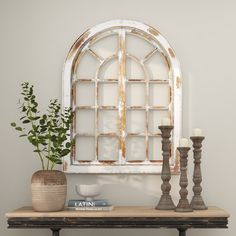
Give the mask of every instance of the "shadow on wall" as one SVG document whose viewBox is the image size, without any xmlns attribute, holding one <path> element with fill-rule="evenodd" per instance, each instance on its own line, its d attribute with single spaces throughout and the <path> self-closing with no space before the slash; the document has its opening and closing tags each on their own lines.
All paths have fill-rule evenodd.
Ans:
<svg viewBox="0 0 236 236">
<path fill-rule="evenodd" d="M 102 194 L 97 198 L 105 198 L 109 200 L 112 204 L 117 205 L 140 205 L 155 206 L 158 202 L 161 195 L 161 185 L 162 183 L 160 175 L 68 175 L 67 178 L 69 183 L 68 188 L 68 198 L 79 198 L 75 191 L 75 184 L 92 184 L 97 183 L 102 185 Z M 175 202 L 177 202 L 179 197 L 178 192 L 179 191 L 178 184 L 178 176 L 172 176 L 171 185 L 172 183 L 172 189 L 171 194 Z"/>
</svg>

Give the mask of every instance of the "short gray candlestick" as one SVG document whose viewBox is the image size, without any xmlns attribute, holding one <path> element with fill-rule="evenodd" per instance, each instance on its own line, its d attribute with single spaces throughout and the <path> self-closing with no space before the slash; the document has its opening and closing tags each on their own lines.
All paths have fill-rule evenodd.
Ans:
<svg viewBox="0 0 236 236">
<path fill-rule="evenodd" d="M 171 210 L 175 209 L 175 206 L 173 202 L 170 194 L 171 186 L 169 182 L 171 178 L 171 174 L 170 169 L 169 162 L 171 150 L 171 140 L 170 142 L 171 132 L 174 126 L 168 125 L 163 125 L 158 127 L 161 131 L 162 143 L 162 150 L 163 160 L 161 178 L 163 182 L 161 186 L 162 194 L 161 198 L 157 206 L 156 205 L 156 209 L 163 210 Z"/>
<path fill-rule="evenodd" d="M 179 183 L 181 188 L 179 192 L 180 194 L 180 199 L 175 211 L 180 212 L 189 212 L 193 211 L 192 207 L 191 207 L 187 198 L 188 192 L 187 188 L 188 184 L 187 171 L 187 166 L 188 158 L 187 160 L 188 154 L 189 149 L 190 151 L 190 147 L 177 147 L 178 150 L 180 154 L 180 170 L 181 172 L 180 179 Z"/>
<path fill-rule="evenodd" d="M 193 192 L 194 194 L 191 203 L 192 208 L 196 210 L 206 210 L 207 208 L 207 207 L 204 202 L 201 195 L 202 189 L 201 184 L 202 180 L 201 167 L 201 157 L 202 149 L 201 151 L 202 143 L 203 139 L 204 141 L 204 137 L 202 136 L 193 136 L 189 138 L 192 140 L 193 144 L 193 150 L 194 156 L 193 154 L 194 160 L 194 165 L 193 180 L 194 184 L 193 188 Z"/>
</svg>

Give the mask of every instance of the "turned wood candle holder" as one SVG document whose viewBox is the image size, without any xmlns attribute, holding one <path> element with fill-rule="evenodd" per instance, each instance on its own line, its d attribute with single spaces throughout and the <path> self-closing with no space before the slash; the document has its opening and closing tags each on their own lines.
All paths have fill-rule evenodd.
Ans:
<svg viewBox="0 0 236 236">
<path fill-rule="evenodd" d="M 173 202 L 170 194 L 171 186 L 169 182 L 171 178 L 171 174 L 170 169 L 169 162 L 171 151 L 171 140 L 170 142 L 171 132 L 174 126 L 168 125 L 163 125 L 158 127 L 161 131 L 162 143 L 162 150 L 163 160 L 161 178 L 163 182 L 161 186 L 162 194 L 162 195 L 158 204 L 155 209 L 164 210 L 171 210 L 175 209 L 175 206 Z"/>
<path fill-rule="evenodd" d="M 179 192 L 180 194 L 180 199 L 178 204 L 175 210 L 177 212 L 189 212 L 193 211 L 192 207 L 191 207 L 187 198 L 188 192 L 187 188 L 188 184 L 187 172 L 188 152 L 190 149 L 190 147 L 177 147 L 178 150 L 180 154 L 180 170 L 181 174 L 180 175 L 180 179 L 179 184 L 181 188 Z"/>
<path fill-rule="evenodd" d="M 201 151 L 202 143 L 203 139 L 204 141 L 204 137 L 202 136 L 193 136 L 189 138 L 192 140 L 193 144 L 193 153 L 194 163 L 193 182 L 194 182 L 193 191 L 194 194 L 192 199 L 191 202 L 191 207 L 195 210 L 205 210 L 208 208 L 207 207 L 204 202 L 201 195 L 202 189 L 201 184 L 202 180 L 201 167 L 201 157 L 202 149 Z"/>
</svg>

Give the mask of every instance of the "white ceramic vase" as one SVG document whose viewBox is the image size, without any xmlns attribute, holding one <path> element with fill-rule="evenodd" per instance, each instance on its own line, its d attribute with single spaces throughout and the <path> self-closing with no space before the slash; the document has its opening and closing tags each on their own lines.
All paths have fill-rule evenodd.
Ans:
<svg viewBox="0 0 236 236">
<path fill-rule="evenodd" d="M 101 185 L 97 184 L 89 184 L 91 185 L 80 184 L 75 186 L 77 194 L 85 198 L 86 201 L 92 201 L 94 197 L 98 196 L 101 192 Z"/>
</svg>

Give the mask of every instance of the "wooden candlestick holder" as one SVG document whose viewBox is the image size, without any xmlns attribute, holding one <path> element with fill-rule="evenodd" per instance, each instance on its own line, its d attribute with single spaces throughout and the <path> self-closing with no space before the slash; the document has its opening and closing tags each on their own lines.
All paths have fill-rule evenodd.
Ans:
<svg viewBox="0 0 236 236">
<path fill-rule="evenodd" d="M 202 180 L 201 167 L 201 157 L 202 149 L 201 151 L 202 143 L 203 139 L 204 141 L 204 137 L 202 136 L 193 136 L 189 138 L 192 140 L 193 144 L 193 150 L 194 156 L 193 154 L 194 160 L 194 165 L 193 180 L 194 184 L 193 188 L 193 192 L 194 194 L 191 203 L 191 207 L 195 210 L 206 210 L 207 208 L 207 207 L 204 202 L 201 195 L 202 189 L 201 184 Z"/>
<path fill-rule="evenodd" d="M 178 150 L 180 154 L 180 170 L 181 172 L 180 179 L 179 183 L 181 188 L 179 192 L 180 194 L 180 199 L 178 204 L 175 210 L 177 212 L 189 212 L 193 211 L 192 207 L 191 207 L 187 198 L 188 192 L 187 188 L 188 184 L 187 171 L 187 166 L 188 158 L 187 160 L 188 154 L 189 149 L 190 151 L 190 147 L 177 147 Z"/>
<path fill-rule="evenodd" d="M 158 204 L 155 209 L 164 210 L 171 210 L 175 209 L 175 206 L 173 202 L 170 194 L 171 186 L 169 182 L 171 178 L 171 174 L 170 169 L 169 162 L 171 151 L 171 140 L 170 142 L 171 132 L 174 126 L 168 125 L 162 125 L 164 126 L 159 126 L 160 131 L 161 129 L 162 145 L 162 150 L 163 160 L 161 178 L 163 182 L 161 186 L 162 194 L 162 195 Z"/>
</svg>

